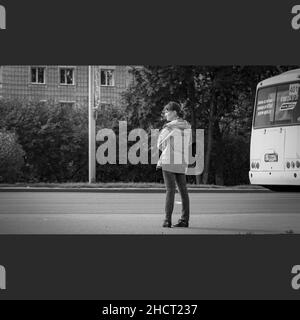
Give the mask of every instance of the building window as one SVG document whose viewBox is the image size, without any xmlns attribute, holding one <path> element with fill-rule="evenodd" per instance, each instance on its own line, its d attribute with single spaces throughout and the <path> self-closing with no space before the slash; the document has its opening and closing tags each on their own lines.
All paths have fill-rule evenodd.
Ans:
<svg viewBox="0 0 300 320">
<path fill-rule="evenodd" d="M 36 84 L 45 84 L 45 68 L 43 67 L 31 67 L 31 83 Z"/>
<path fill-rule="evenodd" d="M 104 86 L 114 86 L 114 70 L 101 70 L 101 85 Z"/>
<path fill-rule="evenodd" d="M 60 68 L 60 84 L 67 85 L 74 85 L 75 83 L 74 72 L 74 68 Z"/>
</svg>

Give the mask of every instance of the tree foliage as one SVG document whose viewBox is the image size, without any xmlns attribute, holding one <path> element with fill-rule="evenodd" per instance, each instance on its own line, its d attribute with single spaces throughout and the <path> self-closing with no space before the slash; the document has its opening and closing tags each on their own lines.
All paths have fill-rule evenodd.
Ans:
<svg viewBox="0 0 300 320">
<path fill-rule="evenodd" d="M 56 104 L 32 103 L 24 101 L 1 101 L 0 108 L 1 119 L 6 120 L 0 122 L 1 128 L 14 132 L 17 136 L 19 142 L 25 152 L 25 162 L 23 170 L 23 180 L 30 181 L 50 181 L 55 182 L 79 180 L 86 179 L 87 175 L 87 159 L 88 153 L 87 148 L 88 142 L 87 127 L 87 109 L 76 109 L 69 106 Z"/>
<path fill-rule="evenodd" d="M 182 106 L 185 118 L 191 123 L 195 142 L 195 129 L 200 128 L 205 129 L 205 170 L 201 177 L 188 177 L 189 182 L 232 185 L 248 183 L 250 138 L 253 108 L 257 82 L 297 66 L 145 66 L 133 68 L 134 82 L 123 95 L 123 104 L 119 106 L 103 108 L 98 111 L 97 129 L 106 128 L 113 129 L 118 138 L 118 125 L 120 120 L 127 120 L 128 130 L 142 128 L 150 133 L 151 129 L 163 127 L 164 120 L 161 113 L 164 105 L 171 100 L 179 102 Z M 0 100 L 0 129 L 1 133 L 0 168 L 0 175 L 3 181 L 13 180 L 33 182 L 48 182 L 87 181 L 88 175 L 88 109 L 86 105 L 74 107 L 52 103 L 34 103 L 27 101 L 8 101 Z M 161 172 L 155 170 L 155 165 L 97 165 L 97 182 L 121 181 L 162 182 Z M 15 173 L 8 170 L 9 165 L 16 168 Z"/>
<path fill-rule="evenodd" d="M 124 96 L 124 102 L 128 115 L 128 121 L 134 126 L 138 126 L 148 129 L 153 127 L 158 128 L 162 126 L 163 122 L 161 111 L 164 105 L 170 100 L 174 100 L 182 104 L 186 119 L 191 122 L 193 131 L 197 128 L 205 128 L 205 169 L 203 174 L 197 182 L 225 184 L 247 183 L 249 166 L 249 147 L 252 117 L 256 86 L 261 80 L 275 75 L 287 70 L 295 68 L 297 66 L 145 66 L 133 70 L 136 81 Z M 239 151 L 235 148 L 239 144 Z M 235 156 L 227 157 L 234 154 Z"/>
<path fill-rule="evenodd" d="M 24 158 L 25 153 L 22 148 L 22 146 L 18 143 L 16 135 L 13 133 L 5 130 L 1 130 L 0 133 L 0 182 L 6 181 L 7 182 L 16 182 L 20 177 L 22 173 L 21 169 L 24 164 Z"/>
</svg>

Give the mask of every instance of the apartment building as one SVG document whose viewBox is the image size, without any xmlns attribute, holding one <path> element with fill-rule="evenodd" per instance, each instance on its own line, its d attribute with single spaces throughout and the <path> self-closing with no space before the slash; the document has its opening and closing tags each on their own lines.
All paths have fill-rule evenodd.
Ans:
<svg viewBox="0 0 300 320">
<path fill-rule="evenodd" d="M 83 106 L 88 104 L 88 66 L 50 65 L 33 65 L 29 66 L 19 65 L 13 66 L 0 66 L 0 98 L 7 99 L 13 99 L 35 101 L 42 102 L 53 101 L 57 103 Z M 95 89 L 99 103 L 99 98 L 102 106 L 116 106 L 120 103 L 121 95 L 128 87 L 133 80 L 133 76 L 130 72 L 132 66 L 96 66 Z"/>
</svg>

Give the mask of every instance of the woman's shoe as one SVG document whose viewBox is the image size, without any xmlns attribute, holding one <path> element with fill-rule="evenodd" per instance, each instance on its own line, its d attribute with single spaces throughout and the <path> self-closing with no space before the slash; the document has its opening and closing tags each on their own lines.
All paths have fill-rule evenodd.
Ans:
<svg viewBox="0 0 300 320">
<path fill-rule="evenodd" d="M 164 220 L 163 225 L 162 226 L 167 228 L 171 228 L 172 226 L 172 225 L 171 221 L 167 220 Z"/>
<path fill-rule="evenodd" d="M 189 225 L 188 221 L 185 221 L 179 220 L 177 224 L 173 225 L 173 227 L 183 227 L 187 228 Z"/>
</svg>

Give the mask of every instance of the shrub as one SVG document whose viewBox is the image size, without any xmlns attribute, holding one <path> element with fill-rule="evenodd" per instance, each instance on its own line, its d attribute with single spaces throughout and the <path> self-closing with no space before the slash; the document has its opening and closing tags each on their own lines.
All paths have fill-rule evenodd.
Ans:
<svg viewBox="0 0 300 320">
<path fill-rule="evenodd" d="M 21 169 L 24 164 L 24 157 L 25 153 L 20 145 L 17 141 L 16 134 L 5 130 L 1 130 L 0 133 L 0 182 L 16 182 L 20 177 L 22 173 Z"/>
<path fill-rule="evenodd" d="M 42 103 L 34 103 L 27 101 L 2 101 L 0 104 L 0 114 L 2 121 L 0 121 L 0 128 L 16 132 L 19 142 L 22 146 L 26 154 L 25 159 L 25 165 L 23 169 L 23 180 L 30 182 L 54 182 L 83 181 L 87 179 L 87 154 L 88 138 L 87 131 L 88 127 L 87 122 L 87 108 L 80 108 L 51 103 L 46 104 Z"/>
</svg>

